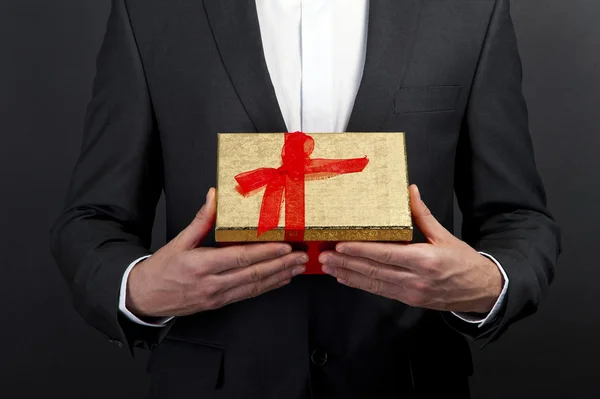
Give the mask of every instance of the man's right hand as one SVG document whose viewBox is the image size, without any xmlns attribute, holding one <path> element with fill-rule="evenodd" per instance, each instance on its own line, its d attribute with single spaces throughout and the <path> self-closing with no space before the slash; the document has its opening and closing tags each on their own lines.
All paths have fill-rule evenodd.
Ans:
<svg viewBox="0 0 600 399">
<path fill-rule="evenodd" d="M 291 245 L 284 243 L 264 243 L 232 246 L 221 248 L 208 248 L 198 247 L 213 226 L 216 214 L 215 191 L 212 187 L 206 196 L 206 202 L 189 226 L 171 241 L 146 260 L 142 261 L 132 269 L 127 282 L 126 308 L 139 317 L 158 317 L 183 316 L 223 307 L 231 303 L 251 298 L 288 284 L 293 277 L 304 272 L 308 256 L 305 252 L 292 252 Z"/>
</svg>

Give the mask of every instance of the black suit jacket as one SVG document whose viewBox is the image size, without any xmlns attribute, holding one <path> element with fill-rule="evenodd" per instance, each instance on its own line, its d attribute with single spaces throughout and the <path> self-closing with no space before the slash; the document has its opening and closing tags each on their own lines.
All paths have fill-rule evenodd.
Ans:
<svg viewBox="0 0 600 399">
<path fill-rule="evenodd" d="M 152 374 L 152 397 L 161 398 L 386 398 L 410 397 L 437 387 L 458 395 L 472 369 L 467 337 L 494 340 L 513 322 L 535 311 L 551 280 L 559 249 L 559 230 L 545 206 L 545 193 L 535 165 L 521 83 L 521 66 L 507 0 L 371 0 L 365 70 L 347 131 L 406 131 L 410 182 L 418 184 L 432 212 L 445 227 L 452 230 L 454 193 L 465 218 L 461 237 L 476 249 L 498 258 L 511 280 L 506 304 L 497 323 L 483 330 L 442 312 L 424 310 L 342 286 L 327 276 L 300 276 L 283 289 L 220 309 L 178 319 L 165 330 L 140 327 L 119 316 L 117 300 L 123 272 L 133 260 L 148 253 L 156 203 L 164 189 L 167 211 L 167 239 L 171 239 L 193 219 L 216 175 L 216 132 L 286 132 L 264 59 L 255 5 L 252 0 L 114 0 L 105 39 L 98 57 L 94 93 L 87 114 L 81 155 L 75 167 L 65 208 L 52 230 L 52 251 L 73 293 L 75 305 L 86 320 L 113 340 L 129 347 L 144 347 L 153 351 L 148 369 Z M 424 240 L 417 230 L 415 242 Z"/>
</svg>

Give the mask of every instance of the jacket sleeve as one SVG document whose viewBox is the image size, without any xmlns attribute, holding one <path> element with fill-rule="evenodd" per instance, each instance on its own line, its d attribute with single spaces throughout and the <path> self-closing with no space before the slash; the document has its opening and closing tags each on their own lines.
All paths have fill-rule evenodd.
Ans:
<svg viewBox="0 0 600 399">
<path fill-rule="evenodd" d="M 128 265 L 136 259 L 151 253 L 149 249 L 156 205 L 162 191 L 162 167 L 161 148 L 143 68 L 124 1 L 113 0 L 103 43 L 98 54 L 92 97 L 86 113 L 81 151 L 73 171 L 63 211 L 51 229 L 51 251 L 72 293 L 75 307 L 87 322 L 121 346 L 127 346 L 132 353 L 132 346 L 146 346 L 151 339 L 148 335 L 152 329 L 134 325 L 119 314 L 118 303 L 121 280 Z"/>
<path fill-rule="evenodd" d="M 486 344 L 498 338 L 513 323 L 535 312 L 553 279 L 555 266 L 560 252 L 560 230 L 546 206 L 546 194 L 535 164 L 533 147 L 529 132 L 527 107 L 522 91 L 522 67 L 509 8 L 509 0 L 496 0 L 495 6 L 474 79 L 459 141 L 455 169 L 455 190 L 460 208 L 463 214 L 462 238 L 477 250 L 490 254 L 502 265 L 510 281 L 503 310 L 492 326 L 480 329 L 449 317 L 444 318 L 454 327 L 475 339 L 487 337 Z"/>
</svg>

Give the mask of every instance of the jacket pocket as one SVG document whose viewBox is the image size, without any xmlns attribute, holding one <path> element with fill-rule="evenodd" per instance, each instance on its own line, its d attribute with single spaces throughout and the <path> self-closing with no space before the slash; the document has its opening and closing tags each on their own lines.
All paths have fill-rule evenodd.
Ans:
<svg viewBox="0 0 600 399">
<path fill-rule="evenodd" d="M 190 339 L 167 336 L 157 348 L 153 350 L 147 365 L 147 370 L 151 375 L 151 398 L 177 398 L 217 388 L 221 385 L 222 379 L 224 355 L 224 348 L 216 345 Z"/>
<path fill-rule="evenodd" d="M 395 113 L 441 112 L 444 111 L 455 111 L 462 86 L 457 85 L 455 86 L 434 86 L 404 87 L 400 88 L 396 95 L 394 106 Z"/>
</svg>

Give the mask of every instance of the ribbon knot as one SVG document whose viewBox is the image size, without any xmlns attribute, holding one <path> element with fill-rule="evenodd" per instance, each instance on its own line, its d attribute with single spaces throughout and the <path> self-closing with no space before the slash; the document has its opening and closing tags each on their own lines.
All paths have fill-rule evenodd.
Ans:
<svg viewBox="0 0 600 399">
<path fill-rule="evenodd" d="M 284 134 L 284 145 L 281 153 L 282 165 L 278 168 L 261 168 L 241 173 L 234 177 L 238 184 L 236 188 L 241 195 L 247 196 L 265 187 L 259 219 L 257 236 L 276 228 L 279 223 L 282 203 L 285 203 L 285 241 L 303 241 L 305 226 L 305 180 L 310 179 L 325 179 L 344 174 L 362 172 L 369 162 L 368 157 L 348 159 L 311 159 L 310 156 L 314 149 L 314 139 L 310 136 L 300 132 Z"/>
</svg>

